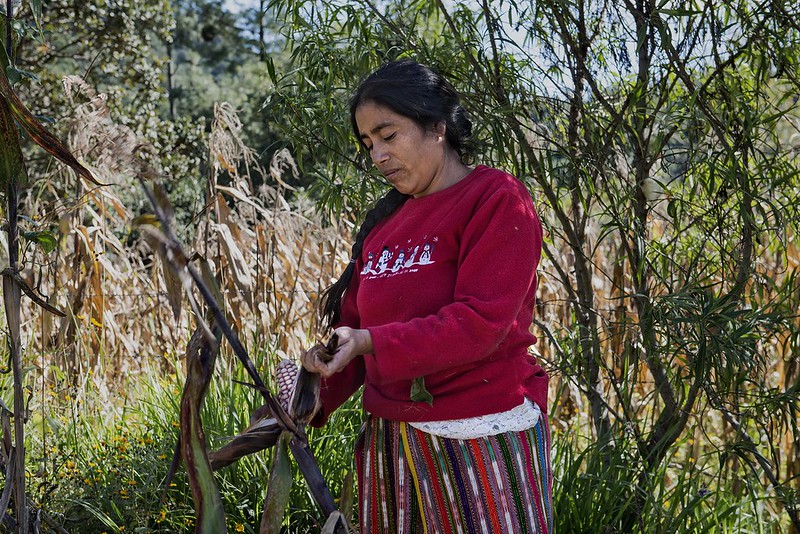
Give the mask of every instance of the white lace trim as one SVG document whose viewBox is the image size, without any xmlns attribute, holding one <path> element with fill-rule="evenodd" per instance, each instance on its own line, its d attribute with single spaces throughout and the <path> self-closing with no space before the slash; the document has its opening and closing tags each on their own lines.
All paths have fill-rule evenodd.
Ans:
<svg viewBox="0 0 800 534">
<path fill-rule="evenodd" d="M 433 435 L 450 439 L 474 439 L 509 432 L 517 432 L 529 429 L 537 423 L 541 415 L 541 411 L 538 405 L 525 398 L 523 403 L 507 411 L 475 417 L 461 419 L 425 422 L 407 423 L 413 427 Z"/>
</svg>

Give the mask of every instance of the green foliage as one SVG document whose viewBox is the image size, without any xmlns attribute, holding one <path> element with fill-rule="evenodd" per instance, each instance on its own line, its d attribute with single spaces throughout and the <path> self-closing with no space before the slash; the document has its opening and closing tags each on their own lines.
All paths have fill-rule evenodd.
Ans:
<svg viewBox="0 0 800 534">
<path fill-rule="evenodd" d="M 702 453 L 739 457 L 722 471 L 731 480 L 742 477 L 756 502 L 773 486 L 776 510 L 797 527 L 797 450 L 779 456 L 769 445 L 788 432 L 797 441 L 797 404 L 784 402 L 796 388 L 798 368 L 780 363 L 798 353 L 796 299 L 799 250 L 792 244 L 799 232 L 800 184 L 796 137 L 800 32 L 796 26 L 797 6 L 787 1 L 762 5 L 738 3 L 687 10 L 682 3 L 539 2 L 534 5 L 505 0 L 491 3 L 391 2 L 378 6 L 370 1 L 313 3 L 274 0 L 271 6 L 287 20 L 284 32 L 292 53 L 292 70 L 272 75 L 277 89 L 265 105 L 290 111 L 284 136 L 311 145 L 305 171 L 318 176 L 319 196 L 330 213 L 364 209 L 384 185 L 370 176 L 350 129 L 346 100 L 361 78 L 384 61 L 407 56 L 435 67 L 460 89 L 482 145 L 478 161 L 509 169 L 530 185 L 548 231 L 539 308 L 543 359 L 556 384 L 567 384 L 585 400 L 585 414 L 594 431 L 585 455 L 563 456 L 573 472 L 630 488 L 625 495 L 615 486 L 603 521 L 597 508 L 585 510 L 586 528 L 637 528 L 658 533 L 671 524 L 660 518 L 696 518 L 697 531 L 734 513 L 713 499 L 670 500 L 672 507 L 654 508 L 671 493 L 690 494 L 688 480 L 671 489 L 653 482 L 676 474 L 670 459 L 695 427 L 710 436 L 732 427 L 736 432 L 721 442 L 697 436 Z M 571 392 L 554 406 L 554 417 L 578 401 Z M 760 409 L 767 398 L 782 406 L 778 413 Z M 568 300 L 568 314 L 555 304 Z"/>
<path fill-rule="evenodd" d="M 780 528 L 780 522 L 768 514 L 763 501 L 754 501 L 745 496 L 737 498 L 734 486 L 719 485 L 720 478 L 714 474 L 719 468 L 714 455 L 697 458 L 684 456 L 692 445 L 687 439 L 675 445 L 674 455 L 656 471 L 652 473 L 644 486 L 634 482 L 641 476 L 636 459 L 635 443 L 631 440 L 619 441 L 613 450 L 601 450 L 587 438 L 578 439 L 575 434 L 558 435 L 554 444 L 556 532 L 604 533 L 613 532 L 627 533 L 664 532 L 697 533 L 752 533 L 757 526 L 765 532 Z M 641 496 L 638 504 L 642 507 L 633 523 L 627 513 L 637 501 L 637 493 Z"/>
<path fill-rule="evenodd" d="M 162 501 L 162 493 L 178 435 L 178 404 L 183 383 L 182 360 L 165 360 L 163 369 L 154 368 L 147 373 L 153 379 L 145 381 L 132 376 L 124 398 L 115 398 L 113 393 L 96 388 L 92 379 L 71 387 L 65 381 L 47 385 L 34 396 L 36 418 L 31 423 L 28 434 L 34 497 L 68 531 L 90 534 L 143 531 L 157 533 L 194 532 L 195 516 L 189 483 L 183 468 L 179 468 Z M 269 450 L 242 459 L 214 474 L 222 496 L 229 532 L 257 532 L 263 510 L 273 453 Z M 210 450 L 218 448 L 247 426 L 249 415 L 260 405 L 261 397 L 240 383 L 248 378 L 239 365 L 231 369 L 224 363 L 217 371 L 208 391 L 202 417 Z M 345 477 L 353 468 L 352 449 L 362 418 L 358 399 L 353 399 L 332 417 L 331 424 L 322 429 L 310 429 L 309 440 L 324 475 L 335 495 L 341 492 Z M 299 472 L 294 468 L 292 486 L 283 526 L 289 532 L 317 531 L 324 522 Z M 256 362 L 265 377 L 270 376 L 274 354 Z"/>
</svg>

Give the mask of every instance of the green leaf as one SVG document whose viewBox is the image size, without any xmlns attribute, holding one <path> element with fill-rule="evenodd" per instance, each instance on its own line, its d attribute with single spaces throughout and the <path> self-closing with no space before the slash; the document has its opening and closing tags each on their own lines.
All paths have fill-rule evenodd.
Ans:
<svg viewBox="0 0 800 534">
<path fill-rule="evenodd" d="M 425 386 L 424 377 L 418 377 L 413 380 L 411 387 L 411 400 L 415 402 L 425 402 L 432 406 L 433 402 L 433 397 Z"/>
<path fill-rule="evenodd" d="M 22 232 L 22 237 L 27 240 L 35 243 L 42 247 L 43 250 L 47 253 L 53 252 L 58 245 L 58 240 L 51 232 L 45 231 L 35 231 L 33 232 Z"/>
<path fill-rule="evenodd" d="M 34 20 L 38 29 L 41 30 L 41 25 L 40 25 L 42 13 L 42 7 L 43 3 L 42 0 L 28 0 L 33 14 Z"/>
<path fill-rule="evenodd" d="M 148 225 L 156 227 L 160 227 L 160 222 L 157 216 L 151 213 L 147 213 L 138 216 L 131 220 L 131 227 L 136 227 L 146 225 Z"/>
<path fill-rule="evenodd" d="M 12 86 L 16 84 L 20 81 L 22 77 L 20 72 L 12 66 L 8 66 L 6 69 L 6 76 L 9 82 Z"/>
<path fill-rule="evenodd" d="M 26 78 L 38 83 L 40 82 L 40 78 L 32 72 L 22 69 L 17 68 L 13 66 L 8 66 L 6 69 L 6 74 L 9 79 L 10 83 L 12 75 L 18 80 L 16 81 Z"/>
<path fill-rule="evenodd" d="M 290 460 L 288 452 L 288 444 L 291 434 L 284 432 L 276 445 L 272 468 L 269 479 L 260 530 L 261 533 L 274 534 L 280 533 L 284 515 L 288 502 L 293 479 Z"/>
<path fill-rule="evenodd" d="M 677 202 L 675 199 L 671 199 L 668 203 L 667 210 L 668 215 L 674 220 L 677 218 Z"/>
<path fill-rule="evenodd" d="M 352 519 L 355 496 L 354 479 L 354 474 L 352 470 L 349 470 L 346 475 L 343 482 L 340 497 L 339 508 L 343 516 L 349 520 Z"/>
<path fill-rule="evenodd" d="M 276 74 L 274 62 L 271 57 L 267 56 L 265 59 L 269 78 L 273 84 L 277 85 L 278 81 Z"/>
</svg>

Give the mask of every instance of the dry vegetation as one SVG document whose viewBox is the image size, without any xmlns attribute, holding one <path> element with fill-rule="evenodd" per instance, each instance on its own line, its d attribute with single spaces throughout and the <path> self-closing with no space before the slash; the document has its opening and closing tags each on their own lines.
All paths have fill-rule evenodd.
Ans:
<svg viewBox="0 0 800 534">
<path fill-rule="evenodd" d="M 57 226 L 59 245 L 51 254 L 30 246 L 26 251 L 29 282 L 43 293 L 53 305 L 67 311 L 67 317 L 60 319 L 26 303 L 24 337 L 39 370 L 53 365 L 77 377 L 90 372 L 100 381 L 161 367 L 164 353 L 180 353 L 193 328 L 191 314 L 181 308 L 181 288 L 134 230 L 134 215 L 117 194 L 126 188 L 120 181 L 143 169 L 153 173 L 139 153 L 147 149 L 132 131 L 109 120 L 103 95 L 97 95 L 81 81 L 71 80 L 70 89 L 83 91 L 90 101 L 77 107 L 70 135 L 70 150 L 94 164 L 92 170 L 108 187 L 75 186 L 74 177 L 58 173 L 25 199 L 28 213 L 42 214 L 33 224 L 39 227 Z M 347 223 L 339 227 L 323 226 L 311 202 L 300 198 L 288 202 L 283 188 L 261 186 L 254 192 L 253 181 L 268 172 L 255 165 L 251 153 L 239 140 L 237 119 L 228 105 L 219 105 L 210 139 L 209 157 L 215 162 L 206 191 L 197 194 L 211 199 L 205 210 L 194 218 L 193 243 L 186 243 L 187 248 L 206 259 L 219 276 L 228 314 L 251 350 L 268 345 L 277 356 L 292 357 L 316 335 L 316 321 L 312 303 L 345 259 Z M 287 152 L 278 152 L 268 173 L 279 184 L 283 172 L 297 172 Z M 55 184 L 70 182 L 64 189 L 81 190 L 76 197 L 64 195 Z M 217 178 L 225 172 L 229 185 L 218 185 Z M 234 170 L 244 165 L 248 173 L 241 176 Z"/>
</svg>

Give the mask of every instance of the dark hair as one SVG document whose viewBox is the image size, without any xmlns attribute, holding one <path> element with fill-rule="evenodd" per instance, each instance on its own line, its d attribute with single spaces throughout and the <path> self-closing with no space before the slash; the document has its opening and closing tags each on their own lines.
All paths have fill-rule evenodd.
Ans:
<svg viewBox="0 0 800 534">
<path fill-rule="evenodd" d="M 444 121 L 446 125 L 445 139 L 461 158 L 469 157 L 472 146 L 470 140 L 472 126 L 453 86 L 431 68 L 410 60 L 388 62 L 362 81 L 350 101 L 351 122 L 356 138 L 361 139 L 355 117 L 356 109 L 365 102 L 373 102 L 411 119 L 424 128 Z M 355 262 L 361 255 L 364 241 L 376 224 L 396 211 L 410 196 L 401 193 L 393 188 L 368 212 L 352 246 L 350 262 L 340 278 L 323 292 L 321 303 L 322 320 L 330 329 L 340 320 L 341 302 L 355 272 Z"/>
<path fill-rule="evenodd" d="M 357 139 L 361 139 L 355 116 L 357 108 L 363 103 L 372 102 L 388 108 L 401 115 L 410 118 L 424 128 L 440 122 L 445 122 L 446 126 L 445 138 L 450 146 L 463 158 L 468 157 L 473 147 L 471 142 L 472 126 L 465 110 L 461 105 L 458 93 L 449 82 L 429 67 L 410 60 L 391 61 L 379 68 L 362 81 L 350 101 L 350 111 L 352 127 Z"/>
</svg>

